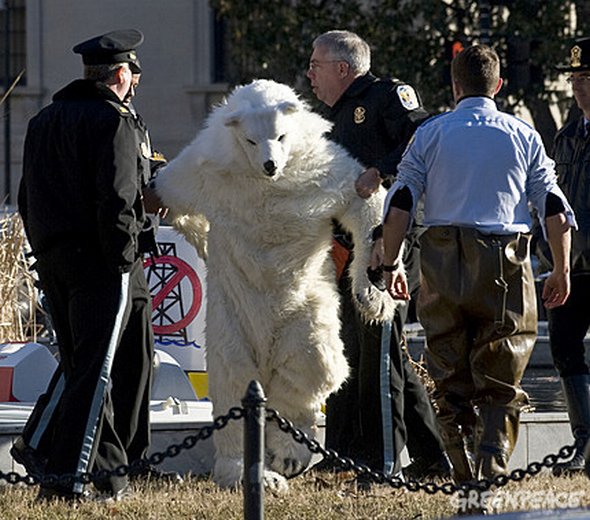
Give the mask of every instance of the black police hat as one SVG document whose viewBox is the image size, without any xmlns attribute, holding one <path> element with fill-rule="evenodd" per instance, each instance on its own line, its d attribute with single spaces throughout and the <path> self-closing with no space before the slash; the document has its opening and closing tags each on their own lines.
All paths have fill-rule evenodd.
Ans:
<svg viewBox="0 0 590 520">
<path fill-rule="evenodd" d="M 144 37 L 140 30 L 130 29 L 113 31 L 90 39 L 78 44 L 73 47 L 73 52 L 82 55 L 82 60 L 85 65 L 94 65 L 120 63 L 128 62 L 132 72 L 137 74 L 141 73 L 140 63 L 134 50 L 143 43 Z"/>
<path fill-rule="evenodd" d="M 585 71 L 590 70 L 590 37 L 583 37 L 575 40 L 569 51 L 569 62 L 555 66 L 556 69 L 563 72 L 568 72 Z"/>
</svg>

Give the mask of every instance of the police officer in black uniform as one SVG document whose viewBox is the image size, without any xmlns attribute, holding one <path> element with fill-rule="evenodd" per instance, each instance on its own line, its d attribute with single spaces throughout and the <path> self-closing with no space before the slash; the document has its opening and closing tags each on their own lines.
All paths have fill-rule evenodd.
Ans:
<svg viewBox="0 0 590 520">
<path fill-rule="evenodd" d="M 549 336 L 553 359 L 560 376 L 572 433 L 575 440 L 576 450 L 573 459 L 554 465 L 553 475 L 570 475 L 590 468 L 590 366 L 586 357 L 585 337 L 590 329 L 590 313 L 587 306 L 588 292 L 590 288 L 590 130 L 590 37 L 583 37 L 571 43 L 567 62 L 557 65 L 555 69 L 568 74 L 567 81 L 571 84 L 579 115 L 565 124 L 556 135 L 552 157 L 555 161 L 559 185 L 568 199 L 576 215 L 578 229 L 572 231 L 571 246 L 571 293 L 564 305 L 548 310 Z M 546 267 L 551 270 L 551 254 L 540 256 L 548 261 Z M 543 240 L 541 250 L 547 254 L 549 248 Z"/>
<path fill-rule="evenodd" d="M 398 306 L 392 325 L 377 326 L 364 323 L 354 305 L 346 269 L 350 260 L 344 251 L 352 249 L 350 239 L 335 225 L 335 258 L 340 259 L 339 289 L 341 296 L 342 335 L 351 371 L 350 379 L 327 402 L 326 446 L 376 469 L 396 474 L 401 470 L 399 454 L 406 443 L 414 462 L 410 471 L 412 477 L 424 477 L 430 473 L 446 473 L 449 469 L 430 400 L 401 347 L 402 331 L 408 309 L 406 305 Z M 328 31 L 315 39 L 307 74 L 316 97 L 329 107 L 327 117 L 335 123 L 330 137 L 342 145 L 368 169 L 358 179 L 356 186 L 359 196 L 367 198 L 383 184 L 387 187 L 396 173 L 396 168 L 404 150 L 416 127 L 428 117 L 414 88 L 396 79 L 379 79 L 370 73 L 370 47 L 357 35 L 347 31 Z M 412 243 L 408 243 L 404 260 L 409 280 L 415 290 L 419 284 L 419 263 Z M 380 238 L 378 229 L 374 239 Z"/>
<path fill-rule="evenodd" d="M 97 469 L 111 470 L 130 461 L 126 450 L 135 442 L 143 445 L 135 451 L 145 452 L 149 438 L 149 395 L 152 369 L 153 339 L 150 296 L 142 265 L 142 234 L 146 218 L 142 195 L 142 168 L 149 168 L 149 153 L 134 116 L 125 102 L 133 83 L 133 75 L 142 73 L 135 49 L 143 42 L 142 32 L 132 29 L 110 32 L 76 45 L 73 50 L 82 56 L 85 67 L 84 79 L 75 80 L 54 95 L 53 102 L 30 121 L 25 142 L 22 179 L 18 199 L 18 206 L 34 256 L 41 286 L 47 297 L 59 347 L 60 365 L 46 392 L 39 400 L 23 432 L 11 451 L 14 458 L 34 473 L 79 475 Z M 85 491 L 81 482 L 41 486 L 40 498 L 61 497 L 75 500 Z M 118 499 L 127 492 L 127 476 L 111 476 L 94 483 L 98 490 Z"/>
</svg>

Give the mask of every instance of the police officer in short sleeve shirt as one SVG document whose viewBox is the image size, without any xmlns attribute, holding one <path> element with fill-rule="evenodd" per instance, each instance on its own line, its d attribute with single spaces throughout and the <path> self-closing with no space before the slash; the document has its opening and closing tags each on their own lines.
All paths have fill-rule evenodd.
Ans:
<svg viewBox="0 0 590 520">
<path fill-rule="evenodd" d="M 388 348 L 382 348 L 382 326 L 364 323 L 355 307 L 346 270 L 349 261 L 350 239 L 336 223 L 334 249 L 341 299 L 341 334 L 351 371 L 348 382 L 327 402 L 326 445 L 344 455 L 389 473 L 397 473 L 401 470 L 400 452 L 406 443 L 415 463 L 409 474 L 414 477 L 425 477 L 430 470 L 445 472 L 448 467 L 429 398 L 400 345 L 408 307 L 402 303 L 397 309 L 391 328 L 391 338 L 384 337 Z M 416 127 L 428 117 L 415 90 L 401 80 L 376 78 L 370 71 L 370 48 L 358 35 L 347 31 L 329 31 L 315 39 L 307 74 L 316 97 L 326 105 L 327 116 L 334 124 L 330 137 L 348 150 L 366 169 L 355 185 L 360 197 L 369 197 L 382 185 L 389 186 L 396 173 L 397 165 Z M 413 289 L 418 289 L 419 277 L 416 241 L 411 237 L 404 260 Z M 389 372 L 387 385 L 380 384 L 382 370 Z M 392 443 L 384 443 L 383 438 L 392 438 Z"/>
</svg>

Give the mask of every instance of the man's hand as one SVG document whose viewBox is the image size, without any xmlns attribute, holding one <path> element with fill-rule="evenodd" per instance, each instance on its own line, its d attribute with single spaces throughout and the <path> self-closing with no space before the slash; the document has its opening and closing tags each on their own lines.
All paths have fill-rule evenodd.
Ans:
<svg viewBox="0 0 590 520">
<path fill-rule="evenodd" d="M 409 300 L 410 298 L 406 276 L 404 272 L 400 255 L 406 231 L 410 221 L 410 214 L 406 211 L 395 207 L 391 207 L 388 212 L 383 227 L 384 249 L 384 256 L 383 267 L 386 289 L 393 299 Z M 395 270 L 391 270 L 395 266 Z"/>
<path fill-rule="evenodd" d="M 358 177 L 355 183 L 355 187 L 358 195 L 364 199 L 368 198 L 380 188 L 382 180 L 376 167 L 370 167 Z"/>
<path fill-rule="evenodd" d="M 570 271 L 571 230 L 565 213 L 558 213 L 545 219 L 548 242 L 551 250 L 553 262 L 553 270 L 545 282 L 542 293 L 542 299 L 546 308 L 551 309 L 563 305 L 569 296 L 571 288 L 569 275 Z"/>
<path fill-rule="evenodd" d="M 374 242 L 371 253 L 371 257 L 370 266 L 373 271 L 382 265 L 384 256 L 384 245 L 383 238 L 379 238 Z"/>
<path fill-rule="evenodd" d="M 544 307 L 548 309 L 552 309 L 563 305 L 567 299 L 570 293 L 570 278 L 568 273 L 559 272 L 554 270 L 545 281 L 542 293 L 542 299 L 544 303 Z"/>
<path fill-rule="evenodd" d="M 373 247 L 372 246 L 370 265 L 367 270 L 368 277 L 372 284 L 381 291 L 385 291 L 385 285 L 381 268 L 384 253 L 383 244 L 383 237 L 374 240 Z"/>
<path fill-rule="evenodd" d="M 410 295 L 408 289 L 407 279 L 403 270 L 401 268 L 393 272 L 384 272 L 384 277 L 386 289 L 393 299 L 400 300 L 410 300 Z"/>
<path fill-rule="evenodd" d="M 168 212 L 168 208 L 164 206 L 163 202 L 158 195 L 155 189 L 150 187 L 147 187 L 142 190 L 142 193 L 144 208 L 146 212 L 158 215 L 162 218 L 165 218 Z"/>
</svg>

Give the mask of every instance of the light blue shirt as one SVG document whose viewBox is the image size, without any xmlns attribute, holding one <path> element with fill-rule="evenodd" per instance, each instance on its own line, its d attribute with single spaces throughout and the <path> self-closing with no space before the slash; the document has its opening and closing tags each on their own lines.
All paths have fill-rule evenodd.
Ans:
<svg viewBox="0 0 590 520">
<path fill-rule="evenodd" d="M 399 165 L 397 178 L 390 190 L 384 205 L 387 214 L 391 197 L 401 187 L 407 186 L 413 195 L 413 211 L 420 197 L 424 194 L 424 223 L 425 227 L 447 225 L 475 228 L 484 233 L 505 234 L 530 231 L 532 224 L 529 203 L 536 209 L 545 233 L 545 203 L 547 194 L 551 192 L 560 197 L 564 204 L 569 224 L 576 227 L 573 211 L 557 183 L 553 162 L 547 155 L 539 135 L 531 126 L 515 117 L 498 110 L 494 101 L 486 97 L 469 97 L 460 101 L 454 110 L 428 120 L 418 128 Z"/>
</svg>

